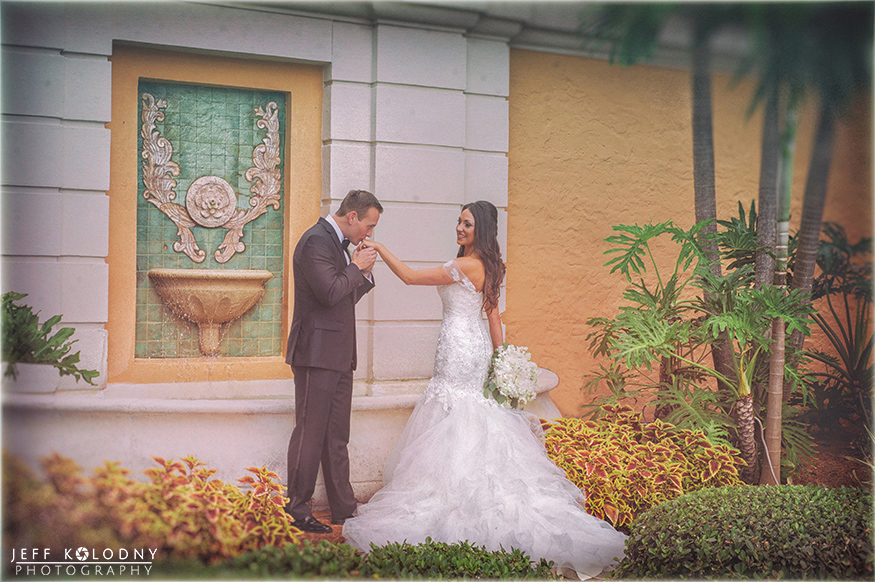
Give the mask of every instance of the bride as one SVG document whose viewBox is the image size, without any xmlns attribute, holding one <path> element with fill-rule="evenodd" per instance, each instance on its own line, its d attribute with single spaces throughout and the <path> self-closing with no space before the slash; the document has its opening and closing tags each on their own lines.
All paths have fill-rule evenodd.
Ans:
<svg viewBox="0 0 875 582">
<path fill-rule="evenodd" d="M 408 285 L 436 285 L 443 304 L 443 318 L 437 346 L 433 377 L 415 407 L 397 445 L 386 462 L 383 475 L 384 486 L 344 524 L 343 533 L 347 543 L 367 553 L 371 543 L 382 545 L 393 542 L 422 543 L 428 537 L 435 541 L 449 543 L 465 541 L 493 550 L 517 548 L 534 558 L 551 560 L 558 569 L 572 569 L 582 578 L 596 576 L 622 558 L 626 536 L 584 511 L 584 495 L 546 455 L 539 419 L 526 412 L 504 408 L 484 396 L 483 389 L 493 351 L 503 343 L 498 301 L 505 270 L 497 240 L 497 209 L 486 200 L 464 205 L 456 227 L 459 256 L 440 267 L 413 271 L 378 242 L 364 241 L 376 250 L 390 269 Z M 483 325 L 482 312 L 486 312 L 488 327 Z"/>
</svg>

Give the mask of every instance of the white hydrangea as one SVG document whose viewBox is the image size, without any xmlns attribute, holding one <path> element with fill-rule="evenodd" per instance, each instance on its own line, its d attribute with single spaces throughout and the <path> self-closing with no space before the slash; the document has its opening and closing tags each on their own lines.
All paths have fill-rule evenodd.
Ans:
<svg viewBox="0 0 875 582">
<path fill-rule="evenodd" d="M 505 344 L 492 356 L 492 364 L 484 389 L 484 395 L 488 397 L 492 396 L 500 405 L 511 408 L 517 408 L 524 405 L 535 397 L 538 381 L 538 366 L 533 363 L 526 347 L 509 344 Z"/>
</svg>

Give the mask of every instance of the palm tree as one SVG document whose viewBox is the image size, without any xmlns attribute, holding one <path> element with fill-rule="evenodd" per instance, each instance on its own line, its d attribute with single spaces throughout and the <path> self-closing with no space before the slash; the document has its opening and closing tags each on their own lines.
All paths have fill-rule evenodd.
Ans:
<svg viewBox="0 0 875 582">
<path fill-rule="evenodd" d="M 711 273 L 718 279 L 721 275 L 720 255 L 715 237 L 717 230 L 714 141 L 713 136 L 711 80 L 711 38 L 724 26 L 738 20 L 736 9 L 727 5 L 708 5 L 648 4 L 636 5 L 610 5 L 603 7 L 599 16 L 587 27 L 583 28 L 584 33 L 599 38 L 607 38 L 612 47 L 610 54 L 611 62 L 630 65 L 651 57 L 656 46 L 661 29 L 672 17 L 685 20 L 692 31 L 691 72 L 692 130 L 695 216 L 696 222 L 710 221 L 702 232 L 700 242 L 710 262 Z M 721 331 L 712 345 L 712 359 L 719 385 L 728 392 L 736 392 L 735 386 L 741 380 L 736 373 L 733 346 L 727 333 Z M 737 420 L 742 449 L 748 452 L 748 464 L 754 460 L 757 447 L 754 437 L 751 395 L 747 393 L 741 396 Z M 706 288 L 702 297 L 706 303 L 719 303 L 719 298 Z M 749 480 L 754 473 L 749 468 L 746 474 Z"/>
<path fill-rule="evenodd" d="M 753 69 L 759 81 L 750 109 L 765 99 L 765 107 L 759 193 L 760 211 L 757 227 L 760 249 L 757 256 L 757 288 L 763 289 L 774 286 L 780 294 L 786 294 L 790 209 L 792 190 L 792 172 L 798 124 L 797 119 L 802 85 L 796 77 L 800 67 L 794 62 L 800 31 L 800 11 L 793 5 L 754 5 L 746 7 L 745 16 L 755 48 L 748 56 L 747 62 L 740 68 L 739 74 L 749 74 Z M 785 323 L 777 316 L 772 322 L 769 334 L 772 344 L 769 366 L 767 393 L 765 441 L 770 471 L 762 471 L 761 484 L 775 484 L 780 471 L 784 391 L 785 347 Z"/>
<path fill-rule="evenodd" d="M 771 224 L 767 206 L 772 200 L 770 192 L 774 177 L 771 167 L 775 160 L 767 157 L 766 142 L 777 129 L 780 117 L 784 116 L 784 154 L 778 163 L 780 176 L 788 182 L 777 190 L 789 198 L 789 179 L 792 174 L 792 152 L 795 141 L 795 112 L 799 102 L 806 96 L 813 96 L 819 102 L 819 116 L 804 194 L 801 224 L 796 240 L 795 264 L 790 290 L 802 290 L 804 297 L 809 297 L 811 292 L 837 120 L 856 95 L 870 86 L 873 11 L 870 3 L 836 4 L 769 4 L 748 6 L 747 19 L 751 24 L 757 48 L 746 69 L 756 68 L 759 85 L 754 104 L 768 94 L 763 135 L 763 160 L 760 189 L 760 216 L 765 222 L 757 227 L 761 247 L 779 251 L 770 238 Z M 784 357 L 783 346 L 777 346 L 772 358 L 769 393 L 776 403 L 768 414 L 774 426 L 766 430 L 774 463 L 779 452 L 781 415 L 777 403 L 778 382 L 783 402 L 788 400 L 793 385 L 779 378 L 785 364 L 775 359 Z M 789 342 L 791 367 L 795 367 L 805 337 L 798 331 L 794 331 Z M 765 251 L 758 259 L 758 283 L 766 284 L 768 260 Z M 789 218 L 789 199 L 784 220 L 775 223 L 778 239 L 786 238 Z M 783 94 L 786 104 L 775 118 L 771 109 L 773 96 Z M 787 278 L 785 268 L 776 268 L 774 285 L 784 285 Z M 775 322 L 775 333 L 783 336 L 783 328 Z"/>
<path fill-rule="evenodd" d="M 754 4 L 743 7 L 743 20 L 752 38 L 754 47 L 738 72 L 739 76 L 754 73 L 759 83 L 750 110 L 765 100 L 763 125 L 757 230 L 760 248 L 756 257 L 756 288 L 771 286 L 786 290 L 791 188 L 799 103 L 805 94 L 813 92 L 820 99 L 821 111 L 803 204 L 803 216 L 799 234 L 792 289 L 800 289 L 804 298 L 810 294 L 824 204 L 837 112 L 848 103 L 856 91 L 869 85 L 872 30 L 872 5 Z M 769 364 L 766 441 L 772 471 L 762 473 L 762 482 L 772 484 L 780 466 L 782 411 L 792 385 L 784 381 L 785 361 L 785 323 L 776 317 L 771 332 L 773 348 Z M 803 335 L 797 328 L 792 334 L 791 365 L 795 366 L 792 356 L 802 348 Z"/>
<path fill-rule="evenodd" d="M 707 256 L 711 261 L 711 270 L 718 278 L 721 274 L 718 246 L 714 239 L 717 231 L 716 197 L 711 85 L 711 58 L 710 39 L 725 21 L 725 10 L 699 6 L 688 10 L 693 27 L 692 72 L 691 76 L 694 192 L 696 222 L 711 221 L 703 231 L 703 246 Z M 733 363 L 733 349 L 727 334 L 723 333 L 712 346 L 712 356 L 715 370 L 725 378 L 735 379 L 735 367 Z"/>
<path fill-rule="evenodd" d="M 819 103 L 819 116 L 804 193 L 802 217 L 797 242 L 796 258 L 791 287 L 810 294 L 813 280 L 837 121 L 847 110 L 854 98 L 872 85 L 873 4 L 867 3 L 828 3 L 809 8 L 810 14 L 804 36 L 806 41 L 798 54 L 804 67 L 801 74 Z M 793 333 L 791 343 L 797 349 L 802 349 L 803 335 Z"/>
</svg>

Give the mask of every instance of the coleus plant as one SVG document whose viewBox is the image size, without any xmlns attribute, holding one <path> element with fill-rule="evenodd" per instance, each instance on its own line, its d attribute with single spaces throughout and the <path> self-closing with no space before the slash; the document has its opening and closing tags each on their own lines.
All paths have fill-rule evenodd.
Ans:
<svg viewBox="0 0 875 582">
<path fill-rule="evenodd" d="M 42 462 L 48 483 L 42 484 L 28 474 L 28 468 L 4 454 L 4 511 L 14 510 L 15 523 L 7 530 L 14 538 L 16 526 L 32 545 L 48 540 L 32 539 L 34 535 L 51 535 L 51 531 L 66 531 L 76 539 L 67 539 L 65 543 L 93 543 L 97 540 L 108 548 L 134 544 L 155 549 L 163 559 L 194 559 L 205 563 L 213 563 L 264 547 L 299 543 L 298 532 L 284 508 L 289 499 L 282 495 L 285 488 L 279 483 L 277 474 L 265 468 L 249 467 L 249 474 L 237 480 L 242 487 L 213 478 L 215 472 L 190 455 L 180 461 L 153 457 L 158 465 L 145 471 L 149 482 L 140 482 L 129 477 L 130 472 L 117 463 L 107 462 L 89 478 L 83 476 L 79 467 L 71 459 L 55 454 Z M 37 530 L 28 525 L 38 521 L 41 527 Z M 6 505 L 7 499 L 14 503 L 13 508 Z"/>
<path fill-rule="evenodd" d="M 724 444 L 713 445 L 701 431 L 681 429 L 657 419 L 645 424 L 641 415 L 628 406 L 603 406 L 605 416 L 597 420 L 566 418 L 543 422 L 548 455 L 586 495 L 586 509 L 592 515 L 609 522 L 619 529 L 628 531 L 628 527 L 643 511 L 689 492 L 704 488 L 739 484 L 739 467 L 744 464 L 737 451 Z"/>
</svg>

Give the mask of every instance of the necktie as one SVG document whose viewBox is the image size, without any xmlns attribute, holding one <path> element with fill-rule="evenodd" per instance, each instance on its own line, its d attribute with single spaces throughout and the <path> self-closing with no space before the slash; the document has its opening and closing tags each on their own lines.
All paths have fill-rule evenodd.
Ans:
<svg viewBox="0 0 875 582">
<path fill-rule="evenodd" d="M 348 247 L 349 247 L 351 241 L 348 239 L 343 239 L 342 244 L 341 242 L 344 251 L 348 251 Z"/>
</svg>

